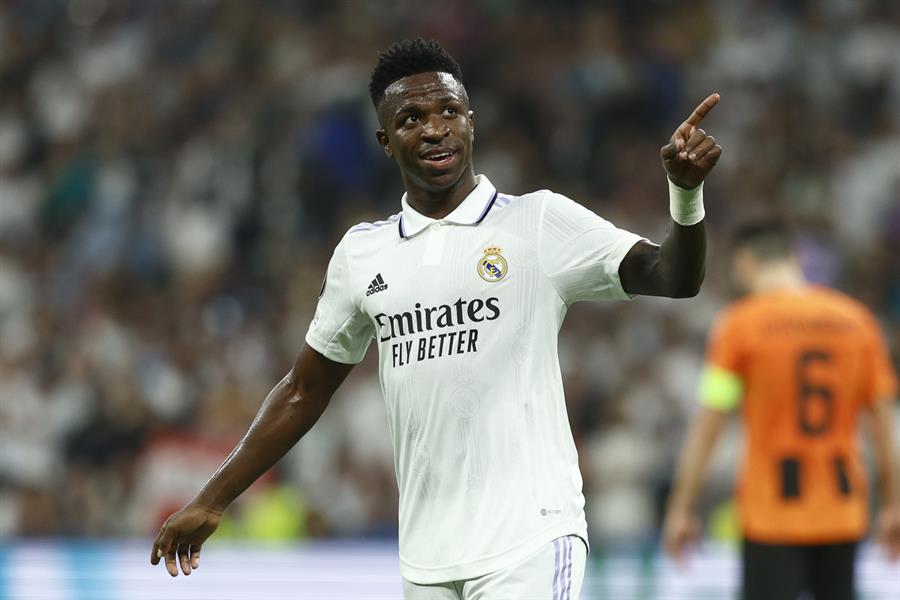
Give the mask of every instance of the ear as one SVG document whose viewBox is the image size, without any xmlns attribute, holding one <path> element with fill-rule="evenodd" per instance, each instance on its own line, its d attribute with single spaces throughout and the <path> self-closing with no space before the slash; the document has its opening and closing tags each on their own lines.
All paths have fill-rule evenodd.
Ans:
<svg viewBox="0 0 900 600">
<path fill-rule="evenodd" d="M 467 115 L 469 121 L 470 133 L 470 138 L 474 141 L 475 133 L 475 127 L 474 110 L 468 110 Z"/>
<path fill-rule="evenodd" d="M 375 133 L 378 141 L 387 157 L 393 158 L 393 152 L 390 143 L 389 139 L 384 129 L 378 129 Z"/>
</svg>

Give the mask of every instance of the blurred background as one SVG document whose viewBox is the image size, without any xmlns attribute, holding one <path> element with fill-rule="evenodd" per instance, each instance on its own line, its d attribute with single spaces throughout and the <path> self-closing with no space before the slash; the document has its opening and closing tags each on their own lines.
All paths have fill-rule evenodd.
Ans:
<svg viewBox="0 0 900 600">
<path fill-rule="evenodd" d="M 287 372 L 304 338 L 331 250 L 349 226 L 397 213 L 403 188 L 395 166 L 379 151 L 367 84 L 378 50 L 403 37 L 434 37 L 460 61 L 479 128 L 474 163 L 502 191 L 517 194 L 545 187 L 564 193 L 619 225 L 661 241 L 669 216 L 658 149 L 692 108 L 713 90 L 723 97 L 705 125 L 726 150 L 706 189 L 711 261 L 702 293 L 693 300 L 577 305 L 569 314 L 560 342 L 569 414 L 580 455 L 597 574 L 613 560 L 634 560 L 634 582 L 654 578 L 661 511 L 686 422 L 691 414 L 708 328 L 716 312 L 732 299 L 727 262 L 729 228 L 749 216 L 777 213 L 797 227 L 803 265 L 812 279 L 850 292 L 876 311 L 897 360 L 900 352 L 900 8 L 895 0 L 588 1 L 486 0 L 317 2 L 281 0 L 5 0 L 0 5 L 0 598 L 14 597 L 16 567 L 49 553 L 71 567 L 86 556 L 83 540 L 148 538 L 167 515 L 190 499 L 241 436 L 268 390 Z M 380 557 L 395 553 L 397 490 L 373 349 L 312 432 L 231 510 L 215 541 L 288 542 L 329 538 L 334 545 L 372 538 Z M 741 434 L 736 424 L 715 457 L 703 508 L 709 537 L 727 550 L 737 536 L 729 498 Z M 869 578 L 869 597 L 900 597 L 900 568 L 895 563 Z M 613 598 L 663 596 L 646 590 L 608 595 Z M 387 576 L 399 582 L 395 558 L 387 559 Z M 149 542 L 133 554 L 144 562 Z"/>
</svg>

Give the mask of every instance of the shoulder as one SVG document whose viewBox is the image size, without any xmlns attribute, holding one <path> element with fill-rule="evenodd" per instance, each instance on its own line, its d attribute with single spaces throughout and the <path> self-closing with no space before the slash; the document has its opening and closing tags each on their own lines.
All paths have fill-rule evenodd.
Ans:
<svg viewBox="0 0 900 600">
<path fill-rule="evenodd" d="M 487 221 L 502 227 L 515 229 L 526 235 L 533 235 L 537 233 L 543 213 L 544 190 L 519 195 L 498 192 L 494 198 L 485 216 Z"/>
<path fill-rule="evenodd" d="M 833 289 L 821 287 L 816 289 L 816 292 L 823 302 L 829 304 L 848 318 L 856 322 L 865 330 L 869 332 L 873 332 L 878 331 L 880 327 L 877 318 L 870 308 L 859 300 L 850 296 L 843 292 Z"/>
<path fill-rule="evenodd" d="M 813 286 L 810 291 L 824 302 L 830 303 L 837 308 L 861 315 L 871 315 L 869 308 L 863 303 L 857 299 L 839 290 L 820 286 Z"/>
<path fill-rule="evenodd" d="M 538 189 L 519 196 L 513 196 L 521 205 L 535 204 L 546 205 L 552 207 L 560 207 L 572 205 L 580 206 L 578 203 L 563 194 L 547 189 Z"/>
<path fill-rule="evenodd" d="M 714 335 L 728 335 L 752 322 L 759 314 L 760 306 L 757 298 L 750 296 L 735 301 L 721 310 L 716 316 L 713 325 L 712 330 Z"/>
<path fill-rule="evenodd" d="M 491 208 L 491 212 L 513 212 L 531 207 L 539 206 L 543 202 L 545 195 L 551 193 L 546 190 L 540 190 L 520 195 L 498 192 Z"/>
<path fill-rule="evenodd" d="M 589 209 L 568 197 L 548 189 L 540 189 L 520 195 L 499 194 L 495 203 L 495 209 L 499 212 L 504 210 L 514 213 L 522 212 L 532 214 L 544 224 L 556 222 L 566 223 L 572 221 L 577 221 L 587 216 Z"/>
<path fill-rule="evenodd" d="M 350 258 L 363 255 L 369 255 L 380 247 L 390 243 L 396 243 L 400 238 L 399 228 L 400 212 L 382 220 L 371 222 L 362 222 L 352 226 L 345 233 L 338 245 Z"/>
</svg>

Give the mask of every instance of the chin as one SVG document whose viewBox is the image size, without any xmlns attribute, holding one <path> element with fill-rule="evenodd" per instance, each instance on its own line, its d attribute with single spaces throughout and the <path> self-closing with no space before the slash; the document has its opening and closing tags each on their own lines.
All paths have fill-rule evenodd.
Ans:
<svg viewBox="0 0 900 600">
<path fill-rule="evenodd" d="M 417 177 L 422 187 L 430 191 L 439 191 L 452 188 L 462 177 L 464 171 L 457 172 L 453 171 L 439 174 L 421 174 Z"/>
</svg>

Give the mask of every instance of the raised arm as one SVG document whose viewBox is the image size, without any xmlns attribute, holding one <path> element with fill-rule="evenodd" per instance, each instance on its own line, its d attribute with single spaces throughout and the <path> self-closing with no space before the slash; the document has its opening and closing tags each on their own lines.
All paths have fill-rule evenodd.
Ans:
<svg viewBox="0 0 900 600">
<path fill-rule="evenodd" d="M 643 242 L 636 244 L 623 260 L 619 268 L 619 275 L 624 290 L 631 294 L 673 297 L 688 297 L 697 295 L 705 273 L 706 237 L 703 221 L 702 182 L 719 160 L 722 149 L 699 125 L 708 112 L 719 102 L 719 94 L 712 94 L 704 100 L 676 130 L 671 137 L 670 142 L 661 148 L 660 155 L 669 180 L 670 206 L 672 221 L 667 237 L 661 246 Z"/>
<path fill-rule="evenodd" d="M 225 509 L 257 479 L 287 453 L 318 420 L 333 394 L 354 366 L 331 361 L 310 347 L 304 346 L 289 374 L 273 388 L 264 401 L 246 434 L 204 486 L 195 498 L 182 509 L 169 517 L 162 526 L 153 544 L 150 561 L 154 566 L 164 557 L 167 570 L 173 577 L 178 575 L 176 557 L 185 576 L 198 566 L 201 546 L 217 527 Z"/>
</svg>

